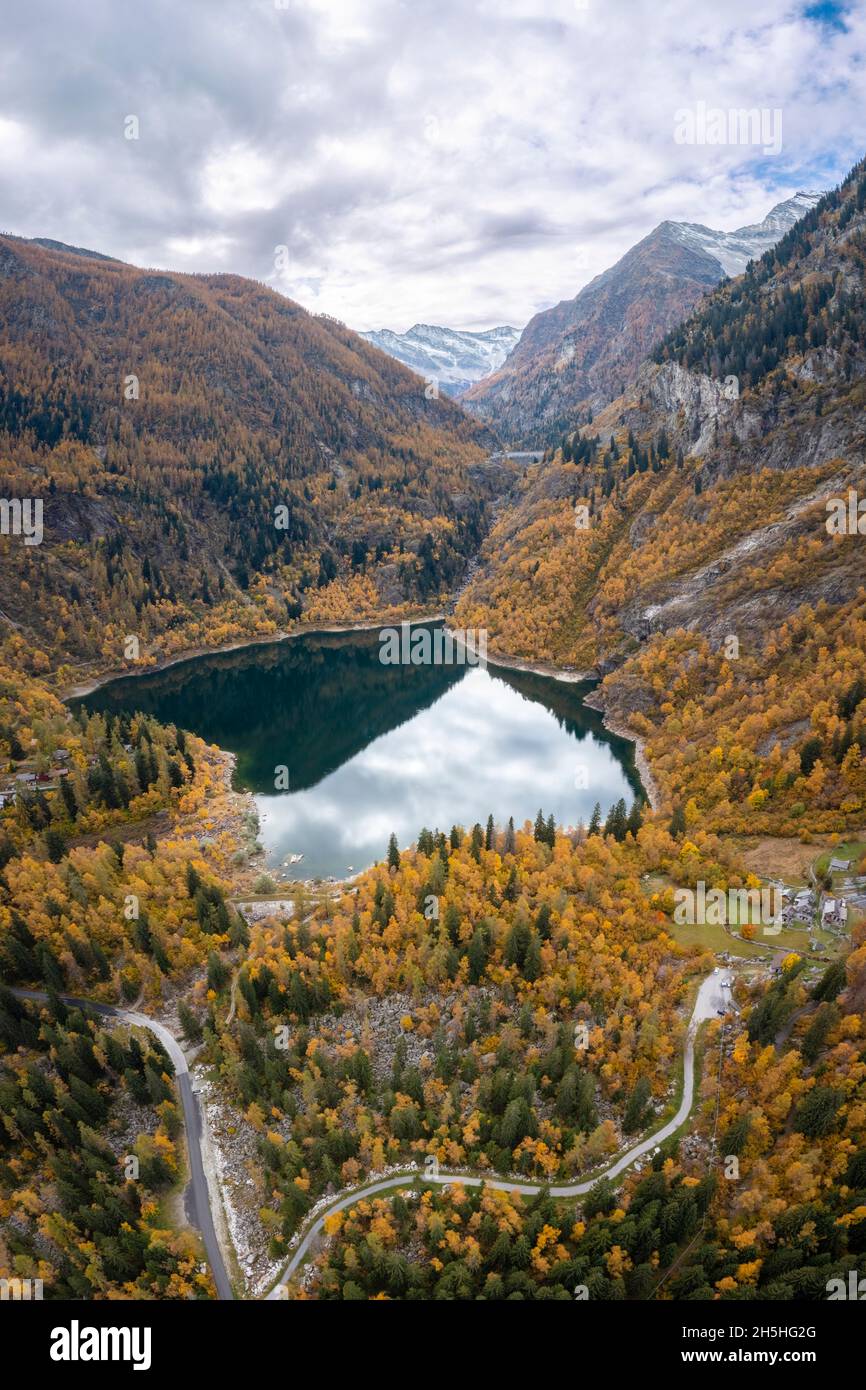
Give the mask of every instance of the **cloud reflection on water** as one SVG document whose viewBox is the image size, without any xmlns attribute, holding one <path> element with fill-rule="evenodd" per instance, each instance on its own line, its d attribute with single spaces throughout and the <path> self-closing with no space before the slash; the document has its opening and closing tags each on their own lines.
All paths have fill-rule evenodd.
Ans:
<svg viewBox="0 0 866 1390">
<path fill-rule="evenodd" d="M 378 738 L 311 789 L 295 793 L 256 796 L 262 819 L 262 837 L 270 864 L 277 866 L 292 852 L 305 854 L 296 874 L 342 876 L 351 867 L 358 871 L 383 856 L 392 830 L 402 846 L 414 841 L 422 824 L 448 830 L 454 822 L 469 827 L 476 821 L 485 822 L 490 812 L 500 824 L 512 813 L 518 826 L 541 807 L 563 825 L 587 821 L 597 800 L 604 810 L 621 796 L 632 797 L 622 767 L 610 747 L 588 733 L 579 739 L 568 733 L 544 706 L 524 698 L 491 671 L 473 669 L 430 707 Z M 587 767 L 587 789 L 574 785 L 577 763 Z"/>
</svg>

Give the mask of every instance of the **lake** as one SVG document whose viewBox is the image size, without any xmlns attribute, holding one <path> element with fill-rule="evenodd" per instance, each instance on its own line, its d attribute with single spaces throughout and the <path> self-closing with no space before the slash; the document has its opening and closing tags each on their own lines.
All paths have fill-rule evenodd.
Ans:
<svg viewBox="0 0 866 1390">
<path fill-rule="evenodd" d="M 378 630 L 311 634 L 285 641 L 190 659 L 155 673 L 116 679 L 79 701 L 92 711 L 144 712 L 195 733 L 237 755 L 235 786 L 255 793 L 269 865 L 293 878 L 345 877 L 384 857 L 392 831 L 402 846 L 410 844 L 423 826 L 448 830 L 456 823 L 468 828 L 492 814 L 497 824 L 534 819 L 539 808 L 565 826 L 588 822 L 596 800 L 604 812 L 622 796 L 628 804 L 642 793 L 630 743 L 605 731 L 600 714 L 583 704 L 591 686 L 492 665 L 382 665 Z M 283 866 L 290 854 L 304 855 L 296 867 Z"/>
</svg>

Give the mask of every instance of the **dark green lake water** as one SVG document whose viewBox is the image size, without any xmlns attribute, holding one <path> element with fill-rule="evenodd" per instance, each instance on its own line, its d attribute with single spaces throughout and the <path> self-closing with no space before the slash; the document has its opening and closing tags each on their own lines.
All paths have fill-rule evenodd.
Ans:
<svg viewBox="0 0 866 1390">
<path fill-rule="evenodd" d="M 540 806 L 563 826 L 588 821 L 597 800 L 604 811 L 621 796 L 628 802 L 642 793 L 629 743 L 604 731 L 601 716 L 582 702 L 591 687 L 497 667 L 382 665 L 378 632 L 311 634 L 293 640 L 189 660 L 157 673 L 112 681 L 81 701 L 91 710 L 145 712 L 194 732 L 237 755 L 236 786 L 255 792 L 269 864 L 278 870 L 291 853 L 302 853 L 303 861 L 285 872 L 289 877 L 346 876 L 384 856 L 392 830 L 402 846 L 412 842 L 422 826 L 449 830 L 454 823 L 469 827 L 493 814 L 497 824 L 534 818 Z M 280 767 L 288 768 L 288 791 L 274 790 Z"/>
</svg>

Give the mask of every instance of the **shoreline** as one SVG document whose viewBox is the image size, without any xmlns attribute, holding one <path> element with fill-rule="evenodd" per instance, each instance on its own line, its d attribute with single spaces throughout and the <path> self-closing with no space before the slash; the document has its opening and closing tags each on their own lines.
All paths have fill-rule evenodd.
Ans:
<svg viewBox="0 0 866 1390">
<path fill-rule="evenodd" d="M 635 765 L 651 809 L 655 814 L 661 809 L 662 799 L 660 790 L 654 777 L 646 754 L 644 740 L 627 727 L 621 720 L 616 720 L 609 715 L 604 706 L 594 702 L 592 696 L 597 692 L 593 691 L 585 698 L 585 703 L 602 715 L 604 726 L 609 732 L 630 742 L 634 747 Z"/>
<path fill-rule="evenodd" d="M 543 663 L 529 663 L 517 658 L 502 659 L 488 655 L 488 664 L 505 669 L 537 674 L 568 683 L 595 683 L 596 688 L 584 696 L 584 704 L 601 715 L 604 727 L 609 732 L 633 745 L 635 767 L 651 810 L 655 813 L 660 810 L 662 803 L 661 792 L 655 779 L 646 753 L 644 740 L 620 720 L 613 719 L 608 713 L 603 702 L 599 704 L 594 698 L 600 689 L 602 678 L 596 670 L 574 672 Z"/>
<path fill-rule="evenodd" d="M 530 674 L 536 674 L 565 683 L 583 684 L 599 682 L 599 674 L 593 669 L 582 671 L 576 671 L 569 668 L 558 667 L 550 663 L 532 663 L 522 658 L 493 654 L 488 651 L 486 660 L 488 665 L 499 667 L 503 669 L 519 671 Z"/>
<path fill-rule="evenodd" d="M 307 635 L 322 635 L 358 631 L 372 631 L 391 625 L 382 621 L 305 626 L 294 630 L 241 639 L 218 646 L 189 648 L 175 655 L 158 660 L 154 664 L 130 669 L 114 669 L 95 675 L 76 685 L 67 687 L 56 693 L 63 702 L 82 698 L 105 685 L 117 680 L 136 678 L 159 673 L 176 665 L 208 656 L 223 654 L 263 645 L 277 645 Z M 443 620 L 446 616 L 442 613 L 399 620 L 417 624 Z"/>
<path fill-rule="evenodd" d="M 184 662 L 259 646 L 276 645 L 308 635 L 321 635 L 372 631 L 402 622 L 418 625 L 439 621 L 447 623 L 449 615 L 440 612 L 406 618 L 387 623 L 382 621 L 303 626 L 297 629 L 231 642 L 218 647 L 191 648 L 141 669 L 109 670 L 57 693 L 63 701 L 83 698 L 113 681 L 159 673 Z M 609 732 L 633 744 L 635 765 L 652 812 L 658 812 L 661 804 L 660 791 L 651 771 L 643 740 L 620 721 L 613 720 L 602 705 L 593 702 L 594 690 L 585 697 L 585 703 L 602 715 L 604 726 Z M 600 683 L 601 678 L 596 670 L 576 671 L 546 662 L 532 662 L 510 655 L 488 652 L 486 664 L 503 669 L 537 675 L 569 684 Z"/>
<path fill-rule="evenodd" d="M 293 630 L 236 640 L 217 646 L 204 646 L 187 648 L 177 654 L 159 659 L 151 665 L 128 668 L 115 668 L 101 672 L 56 692 L 62 701 L 82 698 L 112 681 L 160 673 L 176 665 L 208 656 L 223 654 L 263 645 L 276 645 L 308 635 L 321 635 L 373 631 L 388 626 L 398 626 L 402 622 L 418 625 L 439 621 L 447 623 L 449 614 L 438 612 L 397 619 L 387 623 L 383 621 L 305 625 Z M 534 662 L 508 654 L 495 652 L 487 655 L 487 664 L 504 669 L 539 675 L 566 683 L 582 684 L 600 681 L 598 673 L 593 667 L 582 672 L 544 662 Z"/>
</svg>

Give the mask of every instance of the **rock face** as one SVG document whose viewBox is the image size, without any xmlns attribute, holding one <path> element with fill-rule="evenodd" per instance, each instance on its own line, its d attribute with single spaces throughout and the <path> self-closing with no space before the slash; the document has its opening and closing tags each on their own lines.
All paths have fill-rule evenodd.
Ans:
<svg viewBox="0 0 866 1390">
<path fill-rule="evenodd" d="M 719 284 L 647 359 L 621 395 L 594 413 L 593 421 L 525 470 L 502 505 L 457 607 L 458 623 L 487 626 L 494 650 L 596 671 L 603 678 L 608 723 L 626 726 L 634 713 L 648 720 L 660 694 L 649 681 L 644 649 L 664 634 L 699 634 L 716 655 L 733 633 L 752 653 L 774 651 L 775 634 L 808 605 L 834 638 L 848 620 L 842 613 L 864 585 L 863 533 L 833 534 L 828 528 L 829 511 L 866 495 L 863 408 L 866 397 L 866 302 L 862 282 L 862 248 L 866 234 L 866 160 L 790 229 L 782 241 L 735 279 Z M 593 506 L 587 535 L 578 532 L 570 509 L 588 499 Z M 675 659 L 687 677 L 687 655 Z M 673 680 L 666 668 L 661 689 Z"/>
<path fill-rule="evenodd" d="M 451 396 L 458 396 L 472 385 L 498 369 L 520 338 L 520 330 L 509 326 L 495 327 L 483 332 L 472 332 L 422 324 L 417 324 L 401 335 L 387 329 L 362 333 L 362 337 L 424 378 L 438 383 L 439 389 Z"/>
<path fill-rule="evenodd" d="M 465 393 L 463 405 L 495 426 L 503 438 L 513 443 L 544 444 L 617 396 L 634 377 L 642 360 L 669 330 L 681 321 L 701 297 L 725 277 L 741 273 L 749 261 L 770 248 L 819 198 L 818 194 L 801 193 L 774 208 L 762 222 L 726 234 L 692 223 L 663 222 L 608 270 L 590 282 L 577 296 L 533 317 L 500 369 Z"/>
<path fill-rule="evenodd" d="M 704 458 L 713 476 L 725 476 L 736 468 L 765 466 L 781 469 L 804 465 L 816 467 L 852 452 L 857 436 L 856 422 L 849 414 L 831 413 L 822 416 L 806 409 L 798 413 L 796 421 L 786 430 L 774 396 L 747 395 L 739 397 L 730 394 L 723 381 L 669 362 L 662 365 L 647 363 L 640 369 L 635 388 L 644 403 L 641 409 L 621 412 L 620 420 L 643 428 L 648 418 L 665 419 L 670 429 L 675 430 L 686 457 Z M 791 369 L 791 378 L 827 379 L 822 363 L 828 352 L 823 350 L 809 354 L 799 370 Z M 851 377 L 863 376 L 863 367 L 851 366 Z M 718 446 L 726 439 L 728 453 Z"/>
</svg>

